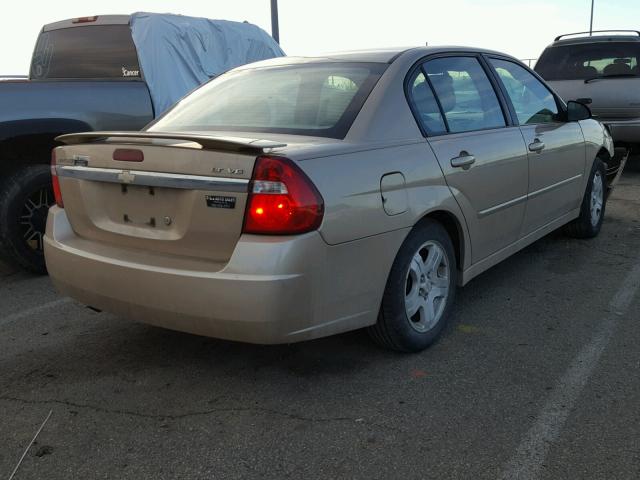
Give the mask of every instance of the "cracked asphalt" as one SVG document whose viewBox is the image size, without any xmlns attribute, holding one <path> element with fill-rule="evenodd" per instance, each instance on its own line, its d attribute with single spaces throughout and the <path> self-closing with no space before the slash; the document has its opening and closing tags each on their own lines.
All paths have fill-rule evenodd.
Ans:
<svg viewBox="0 0 640 480">
<path fill-rule="evenodd" d="M 640 295 L 628 288 L 640 261 L 640 159 L 631 163 L 608 204 L 602 235 L 592 241 L 574 240 L 555 232 L 485 273 L 459 292 L 454 315 L 440 343 L 418 355 L 391 354 L 374 346 L 362 331 L 291 346 L 255 346 L 221 341 L 158 329 L 93 311 L 58 296 L 46 277 L 35 277 L 0 266 L 0 475 L 7 478 L 50 410 L 54 412 L 18 469 L 15 479 L 171 479 L 176 478 L 241 479 L 375 479 L 504 479 L 505 466 L 533 448 L 527 439 L 541 427 L 543 453 L 529 456 L 538 467 L 518 478 L 640 479 L 640 331 L 638 327 Z M 612 330 L 588 368 L 580 362 L 608 321 Z M 620 291 L 626 292 L 624 312 L 612 308 Z M 582 377 L 572 380 L 571 364 L 582 370 Z"/>
</svg>

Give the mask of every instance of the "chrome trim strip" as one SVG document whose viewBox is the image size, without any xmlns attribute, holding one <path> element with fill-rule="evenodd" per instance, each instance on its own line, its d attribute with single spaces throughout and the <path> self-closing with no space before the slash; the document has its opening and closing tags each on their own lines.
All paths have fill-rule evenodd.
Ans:
<svg viewBox="0 0 640 480">
<path fill-rule="evenodd" d="M 487 216 L 498 212 L 504 209 L 514 206 L 527 200 L 548 192 L 581 178 L 582 174 L 572 177 L 561 181 L 549 186 L 543 188 L 529 194 L 508 201 L 503 203 L 478 212 L 478 218 L 483 218 Z"/>
<path fill-rule="evenodd" d="M 546 193 L 557 188 L 572 182 L 581 178 L 583 174 L 580 174 L 566 179 L 533 192 L 529 193 L 528 197 L 533 198 L 544 193 Z"/>
<path fill-rule="evenodd" d="M 504 203 L 500 204 L 478 212 L 478 218 L 483 218 L 487 216 L 507 208 L 514 206 L 527 200 L 528 196 L 525 195 L 508 201 Z"/>
<path fill-rule="evenodd" d="M 231 178 L 190 175 L 170 173 L 130 170 L 77 166 L 70 166 L 58 165 L 56 169 L 58 176 L 93 181 L 131 185 L 185 189 L 235 192 L 247 192 L 249 180 Z"/>
</svg>

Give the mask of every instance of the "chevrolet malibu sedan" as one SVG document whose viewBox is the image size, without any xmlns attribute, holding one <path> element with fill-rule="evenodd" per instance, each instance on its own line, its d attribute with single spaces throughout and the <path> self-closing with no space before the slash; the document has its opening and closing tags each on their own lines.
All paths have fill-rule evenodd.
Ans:
<svg viewBox="0 0 640 480">
<path fill-rule="evenodd" d="M 603 126 L 591 118 L 588 108 L 573 101 L 566 104 L 533 72 L 517 60 L 496 52 L 460 47 L 418 48 L 343 53 L 317 58 L 285 58 L 257 63 L 230 71 L 190 94 L 142 132 L 95 132 L 61 136 L 52 158 L 56 204 L 49 213 L 45 242 L 46 261 L 52 280 L 61 292 L 95 308 L 154 325 L 219 338 L 264 344 L 296 342 L 366 327 L 375 341 L 397 351 L 419 351 L 434 342 L 443 330 L 453 305 L 456 288 L 549 232 L 565 225 L 569 234 L 585 238 L 599 234 L 609 188 L 604 171 L 614 152 L 611 138 Z"/>
</svg>

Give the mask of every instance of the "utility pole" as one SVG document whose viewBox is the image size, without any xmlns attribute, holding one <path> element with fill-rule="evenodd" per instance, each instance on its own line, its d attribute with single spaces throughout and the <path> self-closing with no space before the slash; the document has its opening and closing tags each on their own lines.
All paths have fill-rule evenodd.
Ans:
<svg viewBox="0 0 640 480">
<path fill-rule="evenodd" d="M 277 43 L 279 43 L 279 32 L 278 11 L 277 0 L 271 0 L 271 18 L 272 32 L 272 36 Z"/>
<path fill-rule="evenodd" d="M 591 0 L 591 15 L 590 24 L 590 28 L 589 32 L 590 36 L 592 36 L 593 28 L 593 24 L 594 6 L 594 1 L 596 0 Z M 272 0 L 272 4 L 274 0 Z"/>
</svg>

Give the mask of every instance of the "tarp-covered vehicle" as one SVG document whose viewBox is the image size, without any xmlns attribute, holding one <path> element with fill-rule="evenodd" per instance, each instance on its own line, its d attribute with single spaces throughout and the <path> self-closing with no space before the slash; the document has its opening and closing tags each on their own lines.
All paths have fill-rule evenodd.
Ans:
<svg viewBox="0 0 640 480">
<path fill-rule="evenodd" d="M 38 272 L 45 271 L 42 242 L 48 208 L 53 201 L 49 166 L 51 149 L 57 145 L 54 139 L 60 134 L 100 130 L 139 130 L 190 91 L 212 78 L 239 65 L 285 55 L 280 47 L 266 32 L 252 24 L 165 14 L 135 13 L 131 15 L 92 16 L 61 21 L 44 26 L 38 38 L 31 63 L 29 78 L 9 78 L 0 81 L 0 256 L 24 268 Z"/>
</svg>

